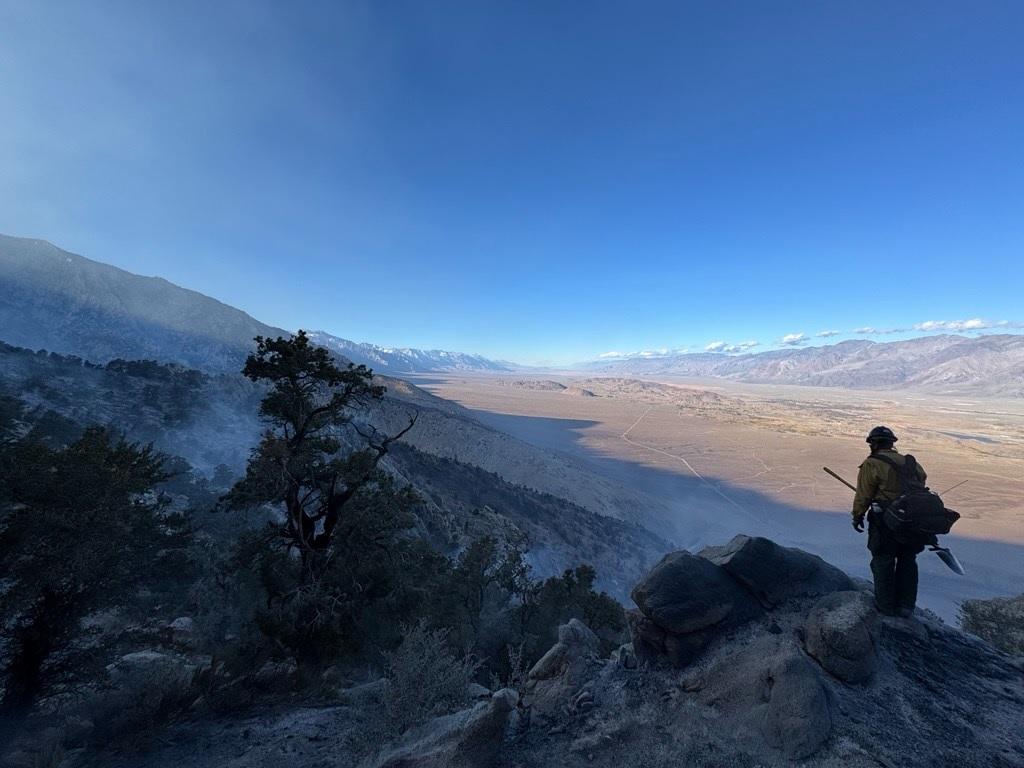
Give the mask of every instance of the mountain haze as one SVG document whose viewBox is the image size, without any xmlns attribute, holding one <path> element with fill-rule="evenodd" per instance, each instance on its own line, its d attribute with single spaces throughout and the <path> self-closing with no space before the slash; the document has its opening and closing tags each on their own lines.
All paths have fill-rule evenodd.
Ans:
<svg viewBox="0 0 1024 768">
<path fill-rule="evenodd" d="M 361 363 L 374 370 L 391 374 L 433 372 L 509 372 L 517 367 L 510 363 L 492 360 L 479 355 L 439 350 L 426 350 L 411 348 L 392 348 L 366 343 L 353 342 L 321 331 L 308 333 L 313 342 L 357 363 Z"/>
<path fill-rule="evenodd" d="M 145 277 L 65 251 L 44 240 L 0 236 L 0 340 L 18 346 L 80 356 L 97 363 L 117 359 L 151 359 L 219 373 L 239 371 L 255 336 L 288 336 L 292 332 L 264 324 L 244 312 L 198 292 L 180 287 L 160 277 Z M 387 374 L 440 371 L 508 371 L 512 366 L 474 355 L 439 350 L 395 349 L 350 341 L 319 331 L 313 340 L 347 359 Z"/>
<path fill-rule="evenodd" d="M 1008 396 L 1024 396 L 1024 335 L 1000 334 L 971 338 L 955 335 L 944 335 L 881 343 L 868 340 L 851 340 L 828 346 L 778 350 L 734 355 L 719 353 L 696 353 L 597 361 L 579 366 L 588 371 L 625 376 L 716 377 L 748 382 L 855 388 L 911 387 L 942 391 Z"/>
<path fill-rule="evenodd" d="M 42 240 L 0 236 L 0 339 L 10 344 L 80 356 L 100 363 L 113 359 L 156 359 L 214 372 L 238 371 L 256 335 L 289 335 L 286 331 L 261 323 L 244 312 L 195 291 L 182 288 L 159 277 L 144 277 L 70 253 Z"/>
</svg>

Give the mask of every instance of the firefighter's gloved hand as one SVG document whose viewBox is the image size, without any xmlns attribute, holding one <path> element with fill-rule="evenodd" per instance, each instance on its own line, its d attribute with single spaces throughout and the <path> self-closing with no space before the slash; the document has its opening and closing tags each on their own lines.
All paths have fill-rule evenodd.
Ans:
<svg viewBox="0 0 1024 768">
<path fill-rule="evenodd" d="M 864 531 L 864 523 L 863 518 L 854 518 L 852 522 L 853 528 L 859 533 Z"/>
</svg>

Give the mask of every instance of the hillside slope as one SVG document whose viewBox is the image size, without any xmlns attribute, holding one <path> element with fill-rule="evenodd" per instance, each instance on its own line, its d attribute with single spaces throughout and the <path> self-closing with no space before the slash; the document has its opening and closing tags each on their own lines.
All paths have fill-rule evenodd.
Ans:
<svg viewBox="0 0 1024 768">
<path fill-rule="evenodd" d="M 536 573 L 547 577 L 585 561 L 597 567 L 600 585 L 620 598 L 657 551 L 666 548 L 666 542 L 635 523 L 621 520 L 638 500 L 622 489 L 559 458 L 476 423 L 462 408 L 397 379 L 377 377 L 389 392 L 370 418 L 384 428 L 397 431 L 409 414 L 418 413 L 420 421 L 408 437 L 409 446 L 398 444 L 383 466 L 419 490 L 427 503 L 420 516 L 424 531 L 442 551 L 453 553 L 477 536 L 491 535 L 510 540 L 524 539 Z M 164 453 L 182 458 L 209 478 L 223 465 L 237 477 L 264 427 L 257 413 L 264 389 L 238 374 L 213 374 L 147 361 L 116 361 L 101 365 L 54 353 L 39 353 L 0 342 L 0 395 L 13 395 L 30 407 L 54 413 L 78 425 L 104 424 L 123 432 L 133 441 L 152 444 Z M 588 508 L 567 500 L 569 489 L 577 484 L 596 489 Z M 463 462 L 454 460 L 468 440 L 491 447 L 476 457 L 462 453 Z M 555 482 L 556 477 L 570 482 L 564 489 Z M 504 469 L 500 474 L 477 465 Z"/>
<path fill-rule="evenodd" d="M 63 250 L 43 240 L 0 236 L 0 338 L 13 345 L 75 355 L 100 363 L 113 359 L 147 359 L 175 363 L 215 373 L 236 372 L 252 346 L 253 336 L 287 336 L 291 332 L 267 325 L 236 308 L 158 277 L 144 277 Z M 476 355 L 440 350 L 397 349 L 355 342 L 317 331 L 310 338 L 342 357 L 380 372 L 393 374 L 440 371 L 509 371 L 512 366 Z"/>
<path fill-rule="evenodd" d="M 597 637 L 578 619 L 561 626 L 557 642 L 516 688 L 479 692 L 477 702 L 468 709 L 430 719 L 376 748 L 370 757 L 353 751 L 360 732 L 374 723 L 382 689 L 375 683 L 342 688 L 314 703 L 294 698 L 268 708 L 215 718 L 199 714 L 165 730 L 149 749 L 135 755 L 90 753 L 83 764 L 113 768 L 170 768 L 178 766 L 252 768 L 360 765 L 376 768 L 671 768 L 685 765 L 712 768 L 781 768 L 796 765 L 824 768 L 933 768 L 1018 768 L 1024 764 L 1024 743 L 1019 736 L 1024 694 L 1022 663 L 924 613 L 911 621 L 877 616 L 869 593 L 832 566 L 800 550 L 782 548 L 767 540 L 738 536 L 729 544 L 699 553 L 670 552 L 632 592 L 640 609 L 630 611 L 631 638 L 607 658 L 601 656 Z M 676 624 L 678 633 L 655 626 L 651 617 L 663 616 Z M 748 546 L 758 550 L 757 559 L 741 557 Z"/>
<path fill-rule="evenodd" d="M 43 240 L 16 238 L 0 235 L 0 326 L 3 340 L 14 345 L 77 355 L 99 363 L 114 359 L 149 359 L 176 363 L 213 372 L 234 372 L 239 369 L 256 335 L 287 335 L 286 331 L 261 323 L 244 312 L 202 294 L 175 285 L 161 278 L 141 276 L 67 252 Z"/>
</svg>

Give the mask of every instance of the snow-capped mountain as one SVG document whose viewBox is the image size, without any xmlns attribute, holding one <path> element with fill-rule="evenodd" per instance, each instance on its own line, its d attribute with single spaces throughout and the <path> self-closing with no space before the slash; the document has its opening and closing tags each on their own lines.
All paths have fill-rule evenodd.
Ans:
<svg viewBox="0 0 1024 768">
<path fill-rule="evenodd" d="M 460 371 L 465 372 L 505 372 L 517 369 L 514 364 L 490 359 L 478 355 L 439 350 L 424 350 L 412 348 L 393 348 L 347 340 L 322 331 L 308 333 L 312 341 L 354 362 L 363 364 L 378 372 L 392 374 Z"/>
</svg>

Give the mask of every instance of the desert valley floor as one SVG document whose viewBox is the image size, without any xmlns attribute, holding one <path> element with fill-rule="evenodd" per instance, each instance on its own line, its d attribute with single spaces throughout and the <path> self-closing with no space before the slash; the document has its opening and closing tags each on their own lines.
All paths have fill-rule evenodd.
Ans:
<svg viewBox="0 0 1024 768">
<path fill-rule="evenodd" d="M 567 454 L 609 478 L 659 500 L 669 512 L 654 521 L 640 509 L 632 516 L 679 545 L 690 549 L 723 541 L 738 533 L 759 534 L 816 552 L 858 576 L 869 576 L 865 537 L 854 532 L 849 523 L 851 492 L 821 470 L 827 465 L 852 482 L 867 451 L 862 437 L 874 424 L 887 423 L 900 434 L 899 450 L 915 454 L 928 471 L 931 488 L 941 491 L 967 480 L 944 498 L 964 516 L 946 540 L 968 570 L 964 578 L 951 573 L 932 553 L 921 554 L 921 603 L 952 621 L 963 598 L 1018 594 L 1024 587 L 1024 402 L 907 392 L 854 391 L 825 388 L 741 384 L 725 381 L 664 381 L 570 376 L 502 376 L 435 376 L 412 379 L 416 384 L 471 410 L 476 419 L 534 445 Z"/>
</svg>

